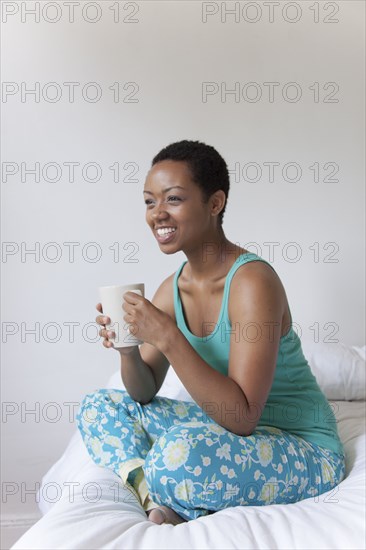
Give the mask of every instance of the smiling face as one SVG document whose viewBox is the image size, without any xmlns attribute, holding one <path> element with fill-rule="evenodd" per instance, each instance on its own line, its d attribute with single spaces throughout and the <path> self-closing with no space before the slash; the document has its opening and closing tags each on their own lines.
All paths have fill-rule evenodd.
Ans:
<svg viewBox="0 0 366 550">
<path fill-rule="evenodd" d="M 207 204 L 203 203 L 204 198 L 200 188 L 192 181 L 189 166 L 185 162 L 179 161 L 165 160 L 155 164 L 148 173 L 144 188 L 144 198 L 146 205 L 146 220 L 163 251 L 168 254 L 174 253 L 180 250 L 187 251 L 200 245 L 201 241 L 209 241 L 212 232 L 216 232 L 217 216 L 212 215 L 213 210 L 222 199 L 223 191 L 218 191 L 212 196 Z M 166 233 L 166 229 L 159 234 L 156 228 L 165 228 L 172 232 Z"/>
</svg>

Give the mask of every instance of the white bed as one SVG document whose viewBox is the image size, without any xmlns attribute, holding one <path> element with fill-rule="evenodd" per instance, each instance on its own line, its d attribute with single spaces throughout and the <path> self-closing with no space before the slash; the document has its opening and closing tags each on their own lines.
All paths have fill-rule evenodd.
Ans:
<svg viewBox="0 0 366 550">
<path fill-rule="evenodd" d="M 304 353 L 321 387 L 334 408 L 340 436 L 344 444 L 346 453 L 346 474 L 344 479 L 335 489 L 317 497 L 286 505 L 248 506 L 232 507 L 177 526 L 167 525 L 158 526 L 149 521 L 137 498 L 122 483 L 119 477 L 112 471 L 95 465 L 87 453 L 80 435 L 76 431 L 63 455 L 44 476 L 39 494 L 42 518 L 16 542 L 12 549 L 150 549 L 292 549 L 362 549 L 366 548 L 365 531 L 365 357 L 366 347 L 347 346 L 342 344 L 303 344 Z M 159 394 L 178 399 L 192 400 L 175 374 L 171 367 Z M 117 372 L 104 387 L 124 388 Z M 62 496 L 57 495 L 55 487 L 62 488 Z"/>
</svg>

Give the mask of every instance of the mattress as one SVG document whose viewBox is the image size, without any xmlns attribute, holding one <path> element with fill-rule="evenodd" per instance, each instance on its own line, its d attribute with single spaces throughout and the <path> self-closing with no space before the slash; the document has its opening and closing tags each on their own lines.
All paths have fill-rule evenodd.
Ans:
<svg viewBox="0 0 366 550">
<path fill-rule="evenodd" d="M 346 452 L 346 468 L 345 477 L 340 484 L 329 492 L 294 503 L 262 506 L 236 506 L 175 526 L 167 524 L 157 525 L 149 521 L 138 499 L 112 470 L 95 465 L 88 454 L 78 431 L 74 433 L 63 455 L 44 476 L 39 494 L 39 506 L 44 516 L 15 543 L 13 550 L 24 549 L 168 549 L 292 549 L 365 549 L 365 459 L 366 455 L 365 426 L 365 400 L 345 400 L 344 395 L 341 400 L 329 399 L 336 417 L 339 434 Z M 192 400 L 183 387 L 178 384 L 170 368 L 167 377 L 159 394 L 176 399 Z M 118 372 L 103 387 L 124 388 Z M 359 378 L 354 391 L 360 396 L 360 381 L 364 380 L 364 367 L 358 363 Z M 354 362 L 351 366 L 354 377 L 356 371 Z M 348 387 L 348 399 L 353 398 Z"/>
</svg>

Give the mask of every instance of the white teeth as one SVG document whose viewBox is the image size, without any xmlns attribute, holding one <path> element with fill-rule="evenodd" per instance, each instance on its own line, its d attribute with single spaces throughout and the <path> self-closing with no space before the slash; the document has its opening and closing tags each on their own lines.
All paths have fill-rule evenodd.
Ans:
<svg viewBox="0 0 366 550">
<path fill-rule="evenodd" d="M 161 236 L 166 234 L 169 233 L 176 231 L 176 228 L 165 228 L 161 229 L 157 229 L 157 234 Z"/>
</svg>

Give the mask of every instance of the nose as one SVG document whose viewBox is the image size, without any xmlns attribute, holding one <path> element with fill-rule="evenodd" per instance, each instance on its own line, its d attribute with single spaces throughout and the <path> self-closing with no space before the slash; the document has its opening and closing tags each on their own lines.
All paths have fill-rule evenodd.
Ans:
<svg viewBox="0 0 366 550">
<path fill-rule="evenodd" d="M 167 213 L 165 211 L 164 213 L 163 206 L 161 205 L 153 208 L 153 210 L 151 214 L 153 219 L 158 219 L 166 217 Z"/>
</svg>

